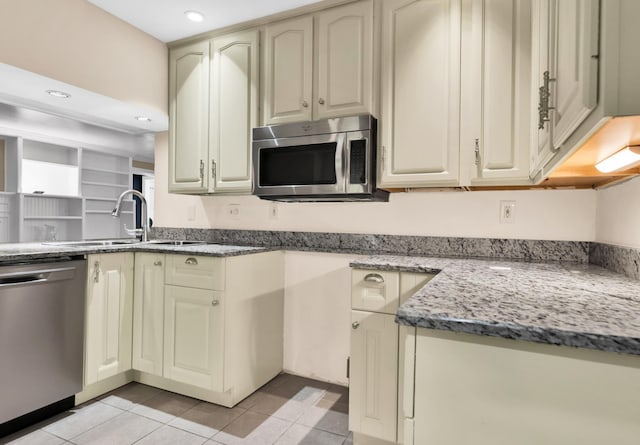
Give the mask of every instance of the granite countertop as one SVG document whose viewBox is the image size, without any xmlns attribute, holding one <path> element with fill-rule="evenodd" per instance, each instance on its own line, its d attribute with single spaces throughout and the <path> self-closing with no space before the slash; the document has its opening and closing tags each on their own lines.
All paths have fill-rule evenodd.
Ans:
<svg viewBox="0 0 640 445">
<path fill-rule="evenodd" d="M 389 270 L 436 273 L 434 278 L 399 307 L 396 317 L 398 323 L 422 328 L 437 329 L 536 342 L 640 355 L 640 282 L 594 265 L 573 263 L 532 263 L 489 260 L 391 256 L 374 256 L 351 262 L 352 267 L 363 269 Z"/>
<path fill-rule="evenodd" d="M 0 244 L 0 263 L 41 259 L 75 255 L 94 254 L 132 251 L 137 252 L 151 252 L 164 253 L 187 254 L 206 256 L 228 257 L 262 252 L 272 250 L 271 248 L 212 244 L 186 245 L 182 246 L 164 245 L 149 243 L 137 243 L 100 246 L 63 246 L 59 244 L 29 243 Z"/>
</svg>

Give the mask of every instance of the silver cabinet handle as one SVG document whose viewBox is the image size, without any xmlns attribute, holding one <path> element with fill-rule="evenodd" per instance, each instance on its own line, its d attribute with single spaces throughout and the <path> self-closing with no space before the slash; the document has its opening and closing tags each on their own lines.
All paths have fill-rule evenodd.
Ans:
<svg viewBox="0 0 640 445">
<path fill-rule="evenodd" d="M 308 108 L 308 102 L 305 100 L 303 100 L 301 104 L 303 108 Z"/>
<path fill-rule="evenodd" d="M 99 261 L 95 261 L 94 266 L 94 282 L 97 283 L 99 282 L 100 274 L 100 263 Z"/>
<path fill-rule="evenodd" d="M 154 266 L 162 266 L 162 261 L 157 260 L 153 262 Z"/>
<path fill-rule="evenodd" d="M 364 277 L 364 281 L 369 282 L 377 283 L 379 284 L 384 283 L 384 279 L 383 276 L 377 273 L 369 273 Z"/>
<path fill-rule="evenodd" d="M 352 324 L 352 328 L 355 330 L 356 328 L 357 330 L 360 325 L 360 323 L 356 321 L 357 322 L 353 322 Z"/>
<path fill-rule="evenodd" d="M 323 98 L 319 98 L 318 102 L 320 105 L 324 105 L 325 104 L 325 100 Z"/>
<path fill-rule="evenodd" d="M 185 264 L 190 265 L 197 265 L 198 263 L 197 259 L 193 257 L 190 257 L 185 260 Z"/>
<path fill-rule="evenodd" d="M 219 300 L 214 299 L 211 304 L 213 305 L 211 306 L 215 306 L 219 305 Z"/>
</svg>

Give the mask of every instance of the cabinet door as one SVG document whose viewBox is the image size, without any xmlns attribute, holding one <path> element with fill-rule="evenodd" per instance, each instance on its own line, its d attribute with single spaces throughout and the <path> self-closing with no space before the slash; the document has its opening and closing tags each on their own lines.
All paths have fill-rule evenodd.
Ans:
<svg viewBox="0 0 640 445">
<path fill-rule="evenodd" d="M 556 81 L 551 83 L 552 104 L 556 108 L 552 114 L 552 131 L 553 148 L 559 148 L 595 107 L 597 102 L 598 56 L 598 14 L 599 0 L 553 0 L 550 24 L 554 27 L 550 69 L 551 75 Z"/>
<path fill-rule="evenodd" d="M 173 380 L 216 391 L 223 391 L 223 325 L 224 321 L 222 292 L 166 285 L 165 290 L 164 377 Z"/>
<path fill-rule="evenodd" d="M 533 178 L 555 154 L 551 142 L 551 124 L 542 120 L 540 113 L 541 89 L 545 84 L 545 71 L 548 74 L 550 43 L 553 39 L 551 33 L 555 31 L 550 25 L 549 20 L 552 0 L 533 0 L 532 5 L 532 118 L 532 133 L 530 165 L 530 176 Z"/>
<path fill-rule="evenodd" d="M 134 369 L 157 375 L 162 375 L 163 349 L 164 297 L 164 255 L 147 253 L 135 253 L 135 260 L 134 304 L 133 309 L 133 353 L 132 364 Z"/>
<path fill-rule="evenodd" d="M 474 170 L 472 174 L 472 184 L 505 185 L 525 184 L 530 182 L 529 170 L 531 107 L 531 2 L 527 0 L 475 0 L 472 5 L 469 57 L 463 57 L 463 69 L 462 150 L 474 153 Z M 467 60 L 471 62 L 471 66 L 466 66 Z M 466 108 L 468 98 L 470 106 Z"/>
<path fill-rule="evenodd" d="M 299 121 L 307 121 L 312 119 L 312 77 L 313 55 L 313 17 L 307 16 L 272 24 L 265 28 L 264 57 L 264 89 L 263 124 L 268 125 Z"/>
<path fill-rule="evenodd" d="M 351 349 L 349 391 L 349 429 L 354 432 L 363 434 L 392 442 L 396 442 L 397 426 L 398 338 L 398 326 L 394 320 L 394 315 L 356 311 L 352 311 Z"/>
<path fill-rule="evenodd" d="M 317 91 L 314 102 L 314 115 L 316 119 L 322 119 L 341 116 L 361 114 L 370 112 L 372 100 L 372 39 L 373 6 L 371 1 L 365 1 L 323 11 L 318 16 L 318 59 L 316 79 L 317 83 Z"/>
<path fill-rule="evenodd" d="M 170 51 L 169 66 L 170 134 L 169 147 L 169 182 L 168 187 L 170 192 L 207 192 L 208 176 L 205 172 L 208 163 L 209 123 L 209 41 L 204 41 Z"/>
<path fill-rule="evenodd" d="M 461 13 L 459 0 L 387 0 L 383 2 L 382 85 L 381 148 L 382 152 L 381 185 L 405 187 L 412 186 L 436 186 L 457 185 L 459 180 L 460 86 L 460 29 Z"/>
<path fill-rule="evenodd" d="M 87 299 L 85 329 L 85 386 L 125 371 L 131 368 L 132 322 L 133 278 L 133 253 L 114 253 L 113 254 L 93 255 L 88 256 Z"/>
<path fill-rule="evenodd" d="M 213 39 L 211 51 L 212 64 L 211 83 L 211 133 L 210 138 L 211 178 L 209 192 L 251 192 L 251 150 L 252 128 L 258 126 L 258 71 L 259 31 L 253 30 Z"/>
</svg>

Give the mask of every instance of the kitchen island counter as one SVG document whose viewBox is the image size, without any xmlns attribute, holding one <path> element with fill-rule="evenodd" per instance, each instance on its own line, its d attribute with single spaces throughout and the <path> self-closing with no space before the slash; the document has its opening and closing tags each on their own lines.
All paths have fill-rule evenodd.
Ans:
<svg viewBox="0 0 640 445">
<path fill-rule="evenodd" d="M 534 263 L 471 259 L 459 259 L 395 256 L 372 256 L 351 263 L 351 267 L 363 269 L 434 273 L 435 277 L 399 307 L 396 317 L 397 323 L 417 327 L 492 336 L 511 339 L 640 355 L 640 282 L 597 266 L 577 263 Z"/>
</svg>

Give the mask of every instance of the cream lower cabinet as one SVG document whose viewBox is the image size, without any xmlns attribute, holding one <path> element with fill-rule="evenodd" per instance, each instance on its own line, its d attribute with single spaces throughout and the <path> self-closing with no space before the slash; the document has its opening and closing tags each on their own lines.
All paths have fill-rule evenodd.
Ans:
<svg viewBox="0 0 640 445">
<path fill-rule="evenodd" d="M 349 429 L 354 432 L 354 443 L 360 445 L 402 443 L 402 429 L 398 427 L 400 397 L 398 393 L 398 389 L 403 379 L 400 364 L 404 363 L 398 346 L 400 338 L 405 338 L 405 332 L 395 322 L 395 316 L 398 306 L 428 282 L 433 275 L 418 273 L 394 272 L 356 269 L 352 271 L 352 319 L 349 388 Z"/>
<path fill-rule="evenodd" d="M 165 254 L 135 253 L 135 276 L 133 314 L 133 348 L 132 365 L 134 369 L 157 375 L 162 375 L 163 369 L 163 358 L 164 294 Z"/>
<path fill-rule="evenodd" d="M 88 255 L 88 272 L 86 294 L 85 340 L 85 354 L 84 387 L 131 369 L 132 321 L 133 285 L 133 274 L 134 260 L 133 253 L 110 253 L 112 254 Z"/>
<path fill-rule="evenodd" d="M 283 333 L 284 265 L 282 252 L 264 252 L 254 254 L 229 257 L 214 257 L 171 254 L 161 255 L 146 253 L 136 254 L 136 288 L 134 313 L 133 366 L 136 372 L 134 379 L 143 383 L 231 407 L 282 371 L 283 345 Z"/>
<path fill-rule="evenodd" d="M 569 444 L 596 445 L 606 444 L 636 445 L 640 436 L 640 358 L 636 356 L 433 330 L 414 328 L 406 343 L 405 368 L 409 376 L 405 380 L 405 445 L 456 445 L 469 443 L 499 445 L 565 445 Z"/>
<path fill-rule="evenodd" d="M 220 392 L 224 390 L 223 383 L 224 321 L 223 292 L 174 286 L 167 285 L 165 289 L 164 363 L 163 372 L 164 377 L 176 381 Z"/>
</svg>

